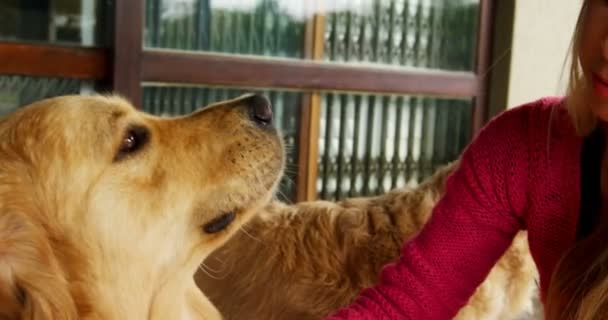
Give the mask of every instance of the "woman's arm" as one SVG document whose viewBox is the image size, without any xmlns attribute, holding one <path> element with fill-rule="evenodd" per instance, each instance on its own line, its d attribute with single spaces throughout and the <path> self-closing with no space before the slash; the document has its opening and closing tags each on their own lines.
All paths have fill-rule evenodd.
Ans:
<svg viewBox="0 0 608 320">
<path fill-rule="evenodd" d="M 489 123 L 463 153 L 459 167 L 448 180 L 445 194 L 435 208 L 430 220 L 418 235 L 404 245 L 400 259 L 396 262 L 385 267 L 376 286 L 365 290 L 353 304 L 331 316 L 327 320 L 384 319 L 413 319 L 438 320 L 451 319 L 468 300 L 499 258 L 509 246 L 514 236 L 524 225 L 524 216 L 526 212 L 530 156 L 529 141 L 528 121 L 531 105 L 507 111 Z"/>
</svg>

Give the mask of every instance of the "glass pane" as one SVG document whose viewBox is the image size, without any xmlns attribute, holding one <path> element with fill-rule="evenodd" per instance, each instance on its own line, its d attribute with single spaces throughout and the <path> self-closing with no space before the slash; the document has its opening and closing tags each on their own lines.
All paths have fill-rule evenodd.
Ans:
<svg viewBox="0 0 608 320">
<path fill-rule="evenodd" d="M 26 105 L 41 99 L 61 95 L 85 93 L 89 93 L 94 91 L 94 83 L 74 79 L 56 78 L 27 77 L 19 76 L 10 76 L 0 75 L 0 116 L 13 111 L 19 107 Z"/>
<path fill-rule="evenodd" d="M 479 0 L 361 0 L 347 2 L 331 1 L 330 9 L 325 20 L 325 33 L 324 48 L 325 60 L 344 62 L 366 62 L 451 70 L 473 70 L 475 54 Z"/>
<path fill-rule="evenodd" d="M 310 4 L 308 1 L 280 0 L 250 0 L 246 1 L 230 0 L 146 0 L 144 46 L 155 47 L 246 54 L 299 58 L 303 57 L 306 20 L 305 13 Z"/>
<path fill-rule="evenodd" d="M 276 125 L 282 133 L 287 151 L 286 173 L 280 185 L 279 192 L 279 199 L 286 201 L 295 201 L 295 180 L 297 172 L 297 149 L 296 145 L 298 133 L 300 108 L 304 94 L 298 92 L 266 90 L 251 90 L 236 88 L 202 87 L 185 87 L 165 86 L 158 84 L 146 84 L 143 89 L 143 105 L 144 111 L 154 114 L 168 116 L 186 114 L 211 103 L 234 98 L 244 93 L 257 92 L 265 94 L 271 101 Z"/>
<path fill-rule="evenodd" d="M 77 44 L 83 46 L 103 45 L 107 43 L 106 38 L 107 37 L 104 18 L 107 9 L 110 5 L 108 1 L 100 0 L 58 0 L 50 1 L 28 0 L 1 0 L 0 5 L 0 40 L 19 41 L 27 41 L 66 44 Z"/>
<path fill-rule="evenodd" d="M 323 1 L 323 6 L 316 6 L 316 1 L 270 0 L 146 0 L 144 46 L 153 47 L 296 58 L 303 58 L 306 39 L 306 27 L 315 13 L 324 16 L 323 57 L 325 61 L 359 63 L 374 63 L 451 70 L 473 70 L 477 32 L 479 0 L 387 0 Z"/>
<path fill-rule="evenodd" d="M 417 184 L 420 180 L 432 174 L 437 167 L 457 158 L 470 139 L 472 108 L 471 100 L 447 100 L 424 97 L 385 95 L 356 95 L 329 92 L 322 96 L 319 142 L 319 172 L 317 184 L 318 198 L 332 200 L 365 195 L 381 194 L 394 188 Z"/>
</svg>

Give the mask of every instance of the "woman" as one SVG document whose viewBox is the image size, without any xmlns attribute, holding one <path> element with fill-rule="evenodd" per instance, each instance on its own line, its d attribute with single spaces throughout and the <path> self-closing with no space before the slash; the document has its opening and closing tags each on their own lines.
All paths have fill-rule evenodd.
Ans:
<svg viewBox="0 0 608 320">
<path fill-rule="evenodd" d="M 385 267 L 376 286 L 364 291 L 352 305 L 331 316 L 330 320 L 387 319 L 413 319 L 436 320 L 451 319 L 467 301 L 511 242 L 517 230 L 528 229 L 530 249 L 539 271 L 541 297 L 548 319 L 567 319 L 586 320 L 608 318 L 608 219 L 602 219 L 601 208 L 608 198 L 608 159 L 604 146 L 608 116 L 608 0 L 584 0 L 573 39 L 570 84 L 566 98 L 544 98 L 504 112 L 488 124 L 462 154 L 460 168 L 449 178 L 445 195 L 434 210 L 432 218 L 420 234 L 404 245 L 400 260 Z"/>
</svg>

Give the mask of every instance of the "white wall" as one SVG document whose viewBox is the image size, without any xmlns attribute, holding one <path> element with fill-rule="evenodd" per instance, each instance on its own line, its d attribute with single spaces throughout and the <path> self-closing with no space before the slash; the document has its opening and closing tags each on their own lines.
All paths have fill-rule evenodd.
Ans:
<svg viewBox="0 0 608 320">
<path fill-rule="evenodd" d="M 562 72 L 566 60 L 575 23 L 583 0 L 517 0 L 515 7 L 511 59 L 511 67 L 507 100 L 507 107 L 513 107 L 544 96 L 564 94 L 567 72 Z"/>
</svg>

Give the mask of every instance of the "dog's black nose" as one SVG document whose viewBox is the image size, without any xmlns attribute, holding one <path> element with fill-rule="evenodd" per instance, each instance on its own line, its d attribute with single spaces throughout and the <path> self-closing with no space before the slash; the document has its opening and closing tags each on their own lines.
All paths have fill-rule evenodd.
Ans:
<svg viewBox="0 0 608 320">
<path fill-rule="evenodd" d="M 255 94 L 247 99 L 247 103 L 250 109 L 250 116 L 252 120 L 261 125 L 266 126 L 272 124 L 273 112 L 272 114 L 271 104 L 268 98 L 263 95 Z"/>
</svg>

